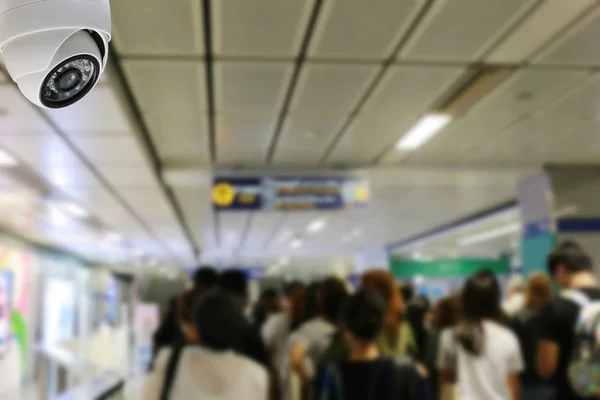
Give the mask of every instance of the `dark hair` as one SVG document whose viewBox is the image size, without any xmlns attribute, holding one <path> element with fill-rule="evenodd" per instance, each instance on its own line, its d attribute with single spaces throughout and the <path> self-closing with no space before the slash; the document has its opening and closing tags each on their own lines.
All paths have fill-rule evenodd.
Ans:
<svg viewBox="0 0 600 400">
<path fill-rule="evenodd" d="M 302 318 L 298 321 L 298 325 L 315 317 L 319 314 L 318 304 L 319 300 L 318 299 L 320 291 L 322 287 L 322 282 L 313 282 L 308 285 L 304 297 L 303 313 Z"/>
<path fill-rule="evenodd" d="M 200 289 L 206 289 L 213 288 L 218 282 L 218 275 L 215 269 L 209 266 L 200 266 L 195 272 L 193 277 L 194 287 Z"/>
<path fill-rule="evenodd" d="M 497 280 L 493 272 L 488 269 L 482 269 L 469 277 L 464 286 L 461 296 L 461 302 L 462 318 L 456 329 L 456 336 L 460 344 L 470 353 L 474 355 L 479 355 L 483 349 L 485 339 L 482 324 L 483 320 L 488 319 L 503 322 L 503 315 L 500 304 L 500 288 Z"/>
<path fill-rule="evenodd" d="M 246 274 L 242 271 L 238 269 L 231 269 L 222 273 L 220 279 L 219 283 L 221 288 L 226 291 L 230 293 L 239 297 L 246 297 L 248 293 L 248 284 Z"/>
<path fill-rule="evenodd" d="M 335 278 L 327 278 L 323 283 L 320 290 L 319 303 L 319 310 L 322 315 L 331 322 L 337 322 L 338 320 L 341 308 L 345 301 L 348 295 L 347 290 L 343 282 Z"/>
<path fill-rule="evenodd" d="M 433 326 L 436 330 L 440 331 L 446 328 L 453 327 L 457 323 L 460 309 L 460 300 L 458 296 L 452 295 L 454 296 L 448 296 L 440 299 L 434 308 L 434 315 L 432 323 Z"/>
<path fill-rule="evenodd" d="M 555 247 L 553 251 L 549 255 L 547 259 L 547 265 L 551 276 L 554 276 L 559 265 L 563 265 L 567 269 L 572 272 L 584 271 L 588 271 L 592 270 L 592 261 L 590 257 L 579 244 L 573 241 L 564 241 Z"/>
<path fill-rule="evenodd" d="M 386 312 L 386 305 L 385 301 L 377 291 L 369 288 L 362 288 L 348 298 L 342 307 L 341 316 L 341 320 L 342 326 L 357 338 L 366 341 L 371 341 L 375 340 L 383 328 Z"/>
<path fill-rule="evenodd" d="M 413 285 L 409 283 L 405 283 L 400 286 L 399 290 L 405 304 L 406 304 L 412 300 L 414 296 L 415 292 L 415 290 Z"/>
<path fill-rule="evenodd" d="M 212 350 L 220 351 L 231 350 L 237 350 L 241 348 L 244 333 L 248 325 L 238 301 L 231 294 L 221 290 L 216 290 L 207 293 L 201 297 L 195 311 L 195 318 L 200 340 L 200 345 Z"/>
<path fill-rule="evenodd" d="M 287 296 L 291 296 L 294 291 L 300 287 L 304 287 L 306 286 L 302 283 L 297 281 L 293 281 L 293 282 L 288 283 L 284 286 L 283 291 L 284 295 Z"/>
</svg>

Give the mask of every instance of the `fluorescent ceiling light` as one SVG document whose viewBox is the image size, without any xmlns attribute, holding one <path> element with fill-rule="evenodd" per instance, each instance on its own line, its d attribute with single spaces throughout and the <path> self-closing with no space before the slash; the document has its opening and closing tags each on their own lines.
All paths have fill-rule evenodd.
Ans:
<svg viewBox="0 0 600 400">
<path fill-rule="evenodd" d="M 63 204 L 63 207 L 65 211 L 66 211 L 73 216 L 79 218 L 85 218 L 89 215 L 87 211 L 76 203 L 68 202 Z"/>
<path fill-rule="evenodd" d="M 517 233 L 521 230 L 521 223 L 511 223 L 513 224 L 506 225 L 502 227 L 486 231 L 482 233 L 467 237 L 459 240 L 458 244 L 461 246 L 469 246 L 488 241 L 499 237 L 508 236 L 512 234 Z"/>
<path fill-rule="evenodd" d="M 448 114 L 432 113 L 434 114 L 428 114 L 421 118 L 396 144 L 396 148 L 400 150 L 415 150 L 421 146 L 431 138 L 451 121 L 452 117 Z"/>
<path fill-rule="evenodd" d="M 325 219 L 318 219 L 313 221 L 307 226 L 307 231 L 311 233 L 316 233 L 324 229 L 326 225 L 326 223 Z"/>
<path fill-rule="evenodd" d="M 13 167 L 18 165 L 18 161 L 12 156 L 3 150 L 0 149 L 0 167 Z"/>
<path fill-rule="evenodd" d="M 295 239 L 291 241 L 290 246 L 291 248 L 296 249 L 300 248 L 303 246 L 304 242 L 300 239 Z"/>
</svg>

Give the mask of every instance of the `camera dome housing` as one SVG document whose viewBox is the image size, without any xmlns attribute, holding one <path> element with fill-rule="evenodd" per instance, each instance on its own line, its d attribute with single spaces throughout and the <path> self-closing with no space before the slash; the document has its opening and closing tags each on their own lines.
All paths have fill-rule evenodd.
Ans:
<svg viewBox="0 0 600 400">
<path fill-rule="evenodd" d="M 0 0 L 0 51 L 3 55 L 7 70 L 25 97 L 40 107 L 55 109 L 69 106 L 86 96 L 95 86 L 106 65 L 111 31 L 110 8 L 109 0 Z"/>
</svg>

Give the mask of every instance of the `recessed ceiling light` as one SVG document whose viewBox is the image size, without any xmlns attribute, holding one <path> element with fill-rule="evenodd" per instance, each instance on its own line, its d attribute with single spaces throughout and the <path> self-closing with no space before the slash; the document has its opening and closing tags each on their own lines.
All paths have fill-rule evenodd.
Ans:
<svg viewBox="0 0 600 400">
<path fill-rule="evenodd" d="M 11 155 L 9 154 L 5 151 L 0 149 L 0 167 L 13 167 L 18 165 L 18 161 Z"/>
<path fill-rule="evenodd" d="M 82 207 L 79 205 L 75 203 L 71 202 L 67 202 L 63 204 L 63 209 L 73 216 L 79 218 L 85 218 L 89 216 L 88 212 Z"/>
<path fill-rule="evenodd" d="M 432 114 L 428 114 L 421 118 L 397 143 L 395 147 L 399 150 L 414 150 L 420 147 L 450 122 L 453 118 L 448 114 L 434 113 Z"/>
<path fill-rule="evenodd" d="M 324 219 L 318 219 L 313 221 L 308 225 L 307 230 L 308 232 L 312 233 L 316 233 L 324 229 L 326 225 L 326 220 Z"/>
<path fill-rule="evenodd" d="M 295 239 L 291 241 L 290 246 L 291 248 L 296 249 L 300 248 L 302 247 L 304 243 L 303 240 L 299 239 Z"/>
</svg>

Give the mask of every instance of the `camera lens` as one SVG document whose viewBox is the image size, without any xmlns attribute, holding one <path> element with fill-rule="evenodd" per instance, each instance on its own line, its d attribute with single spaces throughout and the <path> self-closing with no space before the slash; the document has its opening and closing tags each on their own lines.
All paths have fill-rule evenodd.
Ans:
<svg viewBox="0 0 600 400">
<path fill-rule="evenodd" d="M 80 72 L 76 69 L 71 69 L 61 75 L 58 79 L 57 85 L 60 91 L 69 91 L 76 87 L 77 84 L 80 83 L 82 77 Z"/>
<path fill-rule="evenodd" d="M 58 64 L 49 72 L 40 89 L 40 100 L 43 105 L 50 108 L 61 108 L 66 107 L 76 102 L 86 95 L 94 86 L 98 79 L 100 74 L 100 66 L 97 59 L 88 55 L 79 55 L 70 58 Z"/>
</svg>

